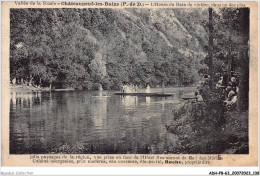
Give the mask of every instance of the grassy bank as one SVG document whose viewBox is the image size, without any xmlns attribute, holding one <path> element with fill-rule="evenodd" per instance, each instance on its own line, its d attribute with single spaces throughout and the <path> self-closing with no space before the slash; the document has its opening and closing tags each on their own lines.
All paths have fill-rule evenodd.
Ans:
<svg viewBox="0 0 260 176">
<path fill-rule="evenodd" d="M 235 111 L 224 112 L 222 115 L 218 116 L 212 112 L 217 110 L 213 108 L 209 109 L 209 107 L 204 103 L 189 103 L 191 102 L 183 104 L 181 107 L 173 110 L 174 115 L 174 119 L 171 123 L 167 125 L 167 130 L 171 133 L 178 135 L 178 140 L 177 144 L 172 151 L 169 151 L 169 153 L 203 154 L 246 154 L 249 152 L 248 147 L 248 112 L 243 112 L 243 113 Z"/>
</svg>

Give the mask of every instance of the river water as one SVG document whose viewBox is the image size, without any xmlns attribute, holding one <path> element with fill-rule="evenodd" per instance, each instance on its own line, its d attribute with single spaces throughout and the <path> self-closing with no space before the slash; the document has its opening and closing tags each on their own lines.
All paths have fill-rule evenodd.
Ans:
<svg viewBox="0 0 260 176">
<path fill-rule="evenodd" d="M 12 92 L 10 100 L 10 154 L 34 154 L 57 153 L 122 154 L 129 153 L 127 154 L 163 153 L 166 151 L 172 151 L 178 137 L 172 134 L 167 132 L 165 125 L 173 120 L 172 108 L 182 100 L 178 98 L 184 94 L 190 94 L 194 92 L 194 88 L 167 88 L 166 92 L 175 93 L 175 96 L 167 97 L 147 97 L 125 96 L 113 95 L 115 91 L 103 91 L 102 96 L 96 91 L 55 92 L 30 93 Z M 157 89 L 152 89 L 151 92 L 157 92 Z"/>
</svg>

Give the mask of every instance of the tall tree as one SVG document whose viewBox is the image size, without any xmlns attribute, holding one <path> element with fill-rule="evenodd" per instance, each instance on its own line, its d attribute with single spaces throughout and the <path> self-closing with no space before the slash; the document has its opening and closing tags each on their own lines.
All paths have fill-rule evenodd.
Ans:
<svg viewBox="0 0 260 176">
<path fill-rule="evenodd" d="M 242 36 L 242 40 L 239 47 L 240 49 L 239 55 L 239 59 L 241 64 L 240 66 L 239 83 L 238 102 L 238 106 L 237 107 L 239 111 L 244 111 L 248 110 L 248 105 L 249 85 L 249 8 L 243 8 L 239 9 L 239 17 L 240 35 Z"/>
<path fill-rule="evenodd" d="M 212 8 L 209 8 L 209 38 L 208 53 L 208 65 L 209 69 L 210 83 L 210 87 L 212 90 L 213 80 L 212 82 L 213 76 L 213 68 L 212 64 L 213 56 L 213 26 L 212 22 L 213 24 L 212 13 Z"/>
</svg>

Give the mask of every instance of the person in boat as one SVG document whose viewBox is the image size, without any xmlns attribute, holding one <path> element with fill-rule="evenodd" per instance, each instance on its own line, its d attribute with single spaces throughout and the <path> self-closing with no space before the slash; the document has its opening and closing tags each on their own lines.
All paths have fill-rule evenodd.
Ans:
<svg viewBox="0 0 260 176">
<path fill-rule="evenodd" d="M 119 85 L 120 92 L 123 93 L 123 84 L 121 82 Z"/>
<path fill-rule="evenodd" d="M 122 93 L 126 93 L 126 86 L 127 85 L 123 84 L 122 89 Z"/>
<path fill-rule="evenodd" d="M 126 87 L 126 93 L 132 93 L 131 86 L 131 84 L 127 84 Z"/>
<path fill-rule="evenodd" d="M 99 95 L 101 98 L 102 94 L 103 89 L 101 84 L 99 84 L 99 89 L 98 87 L 99 91 Z"/>
<path fill-rule="evenodd" d="M 102 92 L 103 90 L 102 86 L 103 85 L 99 84 L 99 91 Z"/>
<path fill-rule="evenodd" d="M 146 93 L 150 93 L 150 88 L 149 83 L 146 88 Z"/>
<path fill-rule="evenodd" d="M 123 93 L 129 93 L 129 88 L 127 84 L 125 86 L 125 92 Z"/>
<path fill-rule="evenodd" d="M 125 93 L 133 93 L 133 86 L 131 84 L 127 84 L 126 87 Z"/>
<path fill-rule="evenodd" d="M 135 92 L 135 88 L 133 84 L 130 84 L 130 92 L 133 93 Z"/>
<path fill-rule="evenodd" d="M 165 91 L 165 83 L 163 81 L 162 86 L 162 92 L 164 95 Z"/>
<path fill-rule="evenodd" d="M 136 84 L 135 87 L 134 86 L 135 89 L 136 94 L 138 91 L 138 86 Z"/>
</svg>

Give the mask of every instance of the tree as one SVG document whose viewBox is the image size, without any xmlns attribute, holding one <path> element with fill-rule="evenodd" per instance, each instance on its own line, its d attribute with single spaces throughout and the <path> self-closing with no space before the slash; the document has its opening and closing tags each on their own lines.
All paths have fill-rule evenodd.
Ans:
<svg viewBox="0 0 260 176">
<path fill-rule="evenodd" d="M 91 72 L 92 78 L 95 80 L 93 81 L 100 84 L 103 79 L 106 75 L 107 74 L 106 71 L 106 66 L 105 61 L 102 60 L 102 54 L 100 53 L 96 53 L 95 57 L 91 62 L 89 65 L 89 67 Z"/>
<path fill-rule="evenodd" d="M 249 8 L 242 8 L 240 9 L 239 10 L 239 20 L 240 34 L 242 38 L 239 48 L 240 50 L 239 55 L 239 59 L 241 63 L 240 67 L 239 82 L 238 102 L 238 106 L 237 107 L 239 111 L 244 111 L 248 110 L 248 106 L 249 82 Z"/>
<path fill-rule="evenodd" d="M 213 61 L 214 65 L 212 69 L 215 76 L 216 75 L 224 70 L 228 71 L 228 76 L 230 80 L 232 70 L 239 73 L 239 82 L 238 101 L 238 105 L 237 107 L 239 111 L 244 111 L 248 109 L 248 101 L 249 79 L 249 54 L 248 56 L 249 46 L 248 42 L 249 40 L 249 8 L 241 8 L 237 9 L 233 8 L 222 8 L 217 12 L 213 11 L 214 29 L 213 34 L 214 38 Z"/>
<path fill-rule="evenodd" d="M 213 76 L 213 67 L 212 63 L 213 57 L 213 26 L 212 21 L 213 23 L 212 14 L 212 8 L 209 8 L 209 39 L 208 54 L 208 62 L 209 72 L 210 80 L 209 84 L 211 89 L 213 88 L 213 80 L 212 82 Z"/>
</svg>

